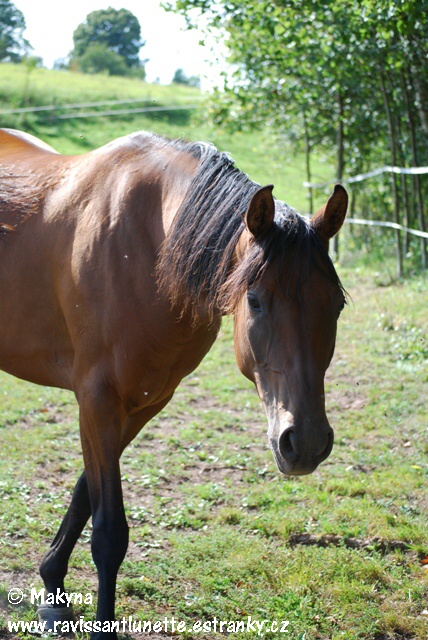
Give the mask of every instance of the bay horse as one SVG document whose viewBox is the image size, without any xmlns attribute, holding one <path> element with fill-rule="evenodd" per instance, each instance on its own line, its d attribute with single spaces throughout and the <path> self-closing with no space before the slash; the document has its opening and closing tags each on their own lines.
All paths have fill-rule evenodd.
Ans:
<svg viewBox="0 0 428 640">
<path fill-rule="evenodd" d="M 78 401 L 84 470 L 75 487 L 70 506 L 39 570 L 48 595 L 63 591 L 70 554 L 91 514 L 93 526 L 91 548 L 98 575 L 98 629 L 91 638 L 116 638 L 116 632 L 106 631 L 103 622 L 114 621 L 116 578 L 128 546 L 128 529 L 121 492 L 120 455 L 145 424 L 168 403 L 181 380 L 196 368 L 216 339 L 223 314 L 234 314 L 234 341 L 238 367 L 255 385 L 268 417 L 268 437 L 279 472 L 291 475 L 310 474 L 331 452 L 334 436 L 325 413 L 324 376 L 333 355 L 338 317 L 345 303 L 345 293 L 328 254 L 328 242 L 341 228 L 347 209 L 347 191 L 337 184 L 326 204 L 309 223 L 287 205 L 273 198 L 271 185 L 262 188 L 237 169 L 230 157 L 208 144 L 169 140 L 150 133 L 134 133 L 81 156 L 65 156 L 27 133 L 0 129 L 0 335 L 0 369 L 30 382 L 73 390 Z M 40 610 L 38 615 L 51 624 L 71 617 L 71 610 L 58 605 Z"/>
</svg>

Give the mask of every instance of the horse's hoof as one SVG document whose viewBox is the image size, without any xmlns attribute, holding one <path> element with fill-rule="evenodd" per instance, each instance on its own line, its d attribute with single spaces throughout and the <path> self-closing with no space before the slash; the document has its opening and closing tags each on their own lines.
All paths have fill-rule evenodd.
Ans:
<svg viewBox="0 0 428 640">
<path fill-rule="evenodd" d="M 61 631 L 61 626 L 63 622 L 70 622 L 74 620 L 73 611 L 72 606 L 58 607 L 48 604 L 42 604 L 37 610 L 38 617 L 40 622 L 45 623 L 45 631 L 60 633 Z"/>
</svg>

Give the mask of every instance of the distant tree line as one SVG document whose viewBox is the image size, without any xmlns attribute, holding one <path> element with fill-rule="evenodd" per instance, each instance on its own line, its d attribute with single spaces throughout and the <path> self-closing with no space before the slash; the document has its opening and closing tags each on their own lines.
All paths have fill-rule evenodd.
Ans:
<svg viewBox="0 0 428 640">
<path fill-rule="evenodd" d="M 172 83 L 185 85 L 200 88 L 200 78 L 197 76 L 187 76 L 182 68 L 178 68 L 175 72 L 172 79 Z"/>
<path fill-rule="evenodd" d="M 73 35 L 74 47 L 69 56 L 60 60 L 56 63 L 57 68 L 71 68 L 87 73 L 95 73 L 104 72 L 114 75 L 135 75 L 141 77 L 145 76 L 144 63 L 139 56 L 140 50 L 145 44 L 141 37 L 141 27 L 137 18 L 129 10 L 109 8 L 105 10 L 94 11 L 88 14 L 86 20 L 77 27 Z M 32 49 L 31 45 L 23 36 L 26 26 L 24 15 L 10 0 L 0 0 L 0 61 L 20 62 L 29 56 Z"/>
<path fill-rule="evenodd" d="M 323 3 L 316 0 L 177 0 L 169 9 L 183 14 L 191 27 L 201 23 L 199 16 L 203 13 L 204 23 L 226 43 L 234 70 L 233 75 L 225 79 L 225 90 L 215 94 L 213 104 L 214 122 L 228 123 L 234 129 L 267 125 L 290 144 L 305 151 L 308 183 L 312 181 L 312 149 L 323 149 L 334 159 L 337 179 L 386 164 L 414 166 L 428 165 L 428 0 L 327 0 Z M 368 195 L 364 186 L 352 188 L 351 213 L 355 210 L 359 194 L 361 205 L 378 216 L 392 210 L 395 222 L 426 230 L 427 178 L 415 176 L 392 176 L 392 185 L 381 184 Z M 418 244 L 426 267 L 426 240 L 413 241 Z M 405 237 L 400 253 L 408 252 L 409 237 Z M 312 211 L 312 191 L 309 200 Z"/>
</svg>

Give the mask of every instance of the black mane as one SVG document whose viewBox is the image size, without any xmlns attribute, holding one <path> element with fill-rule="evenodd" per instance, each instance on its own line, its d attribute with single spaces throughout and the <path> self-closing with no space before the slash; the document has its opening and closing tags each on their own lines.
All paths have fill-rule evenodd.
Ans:
<svg viewBox="0 0 428 640">
<path fill-rule="evenodd" d="M 261 187 L 236 168 L 232 159 L 211 145 L 200 143 L 185 143 L 176 140 L 173 145 L 199 159 L 199 165 L 188 191 L 162 247 L 158 263 L 158 273 L 160 284 L 167 292 L 173 304 L 177 304 L 183 311 L 203 305 L 208 308 L 211 318 L 226 313 L 232 313 L 244 293 L 251 285 L 277 259 L 279 272 L 293 253 L 294 260 L 303 253 L 307 256 L 308 266 L 313 263 L 342 289 L 339 279 L 327 253 L 313 230 L 301 216 L 285 203 L 275 200 L 275 223 L 260 242 L 253 242 L 242 261 L 231 269 L 234 251 L 245 226 L 244 217 L 252 196 Z"/>
</svg>

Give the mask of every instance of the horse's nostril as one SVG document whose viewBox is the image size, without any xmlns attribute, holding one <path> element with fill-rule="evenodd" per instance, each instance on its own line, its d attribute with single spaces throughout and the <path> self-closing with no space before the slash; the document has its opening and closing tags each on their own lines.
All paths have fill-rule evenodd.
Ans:
<svg viewBox="0 0 428 640">
<path fill-rule="evenodd" d="M 287 428 L 289 429 L 284 430 L 279 439 L 279 450 L 283 458 L 290 462 L 294 462 L 297 457 L 293 444 L 293 440 L 294 432 L 292 428 Z"/>
<path fill-rule="evenodd" d="M 334 433 L 331 427 L 328 432 L 323 436 L 325 445 L 322 450 L 318 449 L 318 452 L 314 451 L 311 454 L 310 451 L 306 451 L 306 457 L 299 454 L 299 446 L 297 433 L 293 427 L 289 427 L 280 435 L 278 444 L 279 452 L 284 460 L 285 460 L 294 467 L 300 463 L 301 464 L 306 458 L 318 464 L 329 456 L 333 447 Z"/>
<path fill-rule="evenodd" d="M 327 439 L 328 441 L 326 446 L 320 457 L 322 459 L 320 460 L 325 460 L 330 454 L 333 447 L 334 439 L 334 433 L 332 429 L 330 429 L 327 435 Z"/>
</svg>

